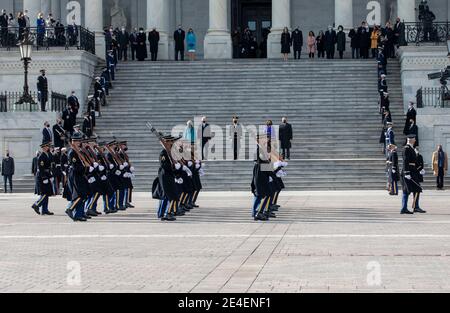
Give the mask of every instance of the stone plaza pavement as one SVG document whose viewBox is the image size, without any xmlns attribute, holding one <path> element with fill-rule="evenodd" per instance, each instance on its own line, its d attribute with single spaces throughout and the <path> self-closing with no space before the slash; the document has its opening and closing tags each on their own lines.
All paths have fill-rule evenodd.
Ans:
<svg viewBox="0 0 450 313">
<path fill-rule="evenodd" d="M 349 191 L 323 192 L 286 192 L 280 196 L 281 208 L 277 218 L 267 222 L 253 222 L 250 215 L 252 200 L 249 193 L 202 193 L 199 199 L 200 207 L 174 223 L 160 222 L 155 215 L 156 202 L 147 194 L 134 194 L 136 208 L 123 213 L 99 217 L 86 223 L 72 223 L 64 213 L 66 202 L 60 198 L 51 198 L 51 210 L 57 215 L 50 217 L 37 216 L 30 207 L 35 198 L 33 195 L 0 195 L 0 292 L 7 292 L 272 292 L 450 292 L 450 192 L 427 191 L 422 197 L 422 206 L 429 214 L 405 216 L 399 214 L 401 197 L 390 197 L 382 191 Z"/>
</svg>

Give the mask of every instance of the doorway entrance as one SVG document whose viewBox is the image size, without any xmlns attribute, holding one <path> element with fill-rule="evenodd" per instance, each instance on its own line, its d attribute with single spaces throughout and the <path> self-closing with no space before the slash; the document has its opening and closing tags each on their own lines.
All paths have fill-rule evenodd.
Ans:
<svg viewBox="0 0 450 313">
<path fill-rule="evenodd" d="M 272 0 L 232 0 L 232 32 L 238 30 L 240 34 L 240 42 L 239 53 L 233 53 L 235 58 L 238 57 L 267 57 L 267 39 L 272 23 Z M 248 39 L 244 32 L 248 27 L 252 38 L 249 47 Z M 256 55 L 253 50 L 253 49 L 256 44 L 257 48 Z"/>
</svg>

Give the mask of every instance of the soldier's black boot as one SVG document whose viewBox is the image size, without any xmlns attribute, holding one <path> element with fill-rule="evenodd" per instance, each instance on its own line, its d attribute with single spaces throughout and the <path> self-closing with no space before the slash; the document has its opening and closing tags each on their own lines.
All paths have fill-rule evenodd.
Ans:
<svg viewBox="0 0 450 313">
<path fill-rule="evenodd" d="M 32 208 L 35 212 L 36 214 L 40 215 L 39 207 L 35 204 L 34 205 L 33 203 Z"/>
<path fill-rule="evenodd" d="M 254 217 L 255 222 L 256 221 L 267 221 L 268 219 L 264 214 L 260 213 L 258 214 Z"/>
<path fill-rule="evenodd" d="M 416 208 L 418 209 L 414 209 L 414 213 L 425 213 L 427 212 L 423 210 L 420 208 Z"/>
</svg>

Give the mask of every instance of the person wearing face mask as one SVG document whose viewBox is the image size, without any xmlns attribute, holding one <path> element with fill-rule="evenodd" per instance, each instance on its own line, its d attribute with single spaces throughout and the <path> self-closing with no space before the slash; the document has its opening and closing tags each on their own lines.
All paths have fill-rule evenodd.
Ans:
<svg viewBox="0 0 450 313">
<path fill-rule="evenodd" d="M 55 148 L 63 148 L 65 145 L 65 139 L 66 139 L 65 135 L 65 131 L 62 124 L 62 119 L 60 118 L 58 118 L 55 125 L 52 128 L 53 132 L 54 144 Z"/>
<path fill-rule="evenodd" d="M 325 39 L 325 47 L 327 58 L 328 59 L 334 59 L 335 50 L 335 46 L 337 41 L 337 36 L 335 31 L 331 25 L 328 28 L 327 32 L 326 30 L 324 41 Z"/>
<path fill-rule="evenodd" d="M 188 52 L 189 60 L 191 61 L 195 61 L 196 43 L 196 36 L 192 28 L 190 28 L 186 37 L 186 41 Z"/>
<path fill-rule="evenodd" d="M 233 116 L 232 121 L 232 126 L 231 124 L 229 135 L 230 133 L 230 140 L 232 145 L 233 151 L 233 160 L 238 160 L 239 158 L 240 145 L 241 139 L 243 132 L 241 124 L 239 122 L 239 117 L 237 116 Z"/>
<path fill-rule="evenodd" d="M 368 59 L 369 54 L 369 50 L 371 42 L 370 35 L 370 30 L 368 25 L 364 20 L 361 25 L 361 27 L 359 27 L 358 32 L 360 40 L 360 54 L 361 58 Z"/>
<path fill-rule="evenodd" d="M 7 149 L 6 153 L 6 157 L 2 159 L 1 174 L 4 179 L 4 192 L 7 193 L 7 183 L 9 180 L 10 193 L 14 192 L 13 191 L 13 187 L 12 178 L 14 174 L 15 170 L 14 164 L 14 160 L 10 155 L 9 151 Z"/>
<path fill-rule="evenodd" d="M 137 42 L 138 46 L 137 47 L 136 56 L 138 61 L 143 61 L 148 57 L 147 52 L 146 39 L 146 35 L 143 28 L 139 28 L 139 33 L 137 37 Z"/>
<path fill-rule="evenodd" d="M 184 54 L 185 48 L 184 44 L 185 40 L 185 31 L 183 30 L 181 25 L 179 25 L 177 30 L 174 32 L 175 50 L 175 61 L 179 61 L 179 57 L 181 61 L 184 61 Z"/>
<path fill-rule="evenodd" d="M 48 81 L 46 77 L 46 73 L 44 69 L 40 70 L 41 74 L 38 78 L 37 81 L 38 99 L 41 105 L 41 110 L 42 112 L 46 112 L 46 104 L 48 100 Z"/>
<path fill-rule="evenodd" d="M 128 48 L 129 40 L 130 40 L 128 32 L 126 31 L 125 27 L 122 27 L 121 30 L 118 35 L 118 42 L 119 48 L 118 59 L 121 60 L 127 61 L 128 55 Z"/>
<path fill-rule="evenodd" d="M 289 124 L 286 117 L 282 117 L 282 123 L 279 127 L 279 137 L 282 154 L 282 158 L 285 159 L 290 160 L 290 150 L 292 146 L 293 133 L 291 124 Z"/>
<path fill-rule="evenodd" d="M 4 48 L 7 44 L 8 26 L 8 21 L 9 19 L 5 9 L 2 9 L 2 12 L 0 16 L 0 33 L 1 43 Z"/>
<path fill-rule="evenodd" d="M 448 157 L 446 152 L 444 152 L 442 145 L 438 145 L 437 149 L 434 153 L 433 151 L 432 159 L 432 163 L 434 175 L 436 178 L 437 190 L 444 190 L 444 178 L 448 170 Z"/>
<path fill-rule="evenodd" d="M 336 38 L 337 42 L 337 50 L 339 53 L 340 60 L 341 59 L 343 59 L 343 55 L 346 47 L 346 35 L 344 31 L 343 30 L 343 26 L 339 24 L 337 36 Z"/>
<path fill-rule="evenodd" d="M 152 31 L 149 33 L 148 38 L 150 45 L 151 61 L 157 61 L 158 49 L 158 45 L 160 40 L 160 36 L 158 31 L 157 31 L 155 27 L 153 27 Z"/>
<path fill-rule="evenodd" d="M 47 120 L 44 124 L 44 127 L 42 131 L 43 138 L 42 143 L 50 142 L 51 143 L 53 142 L 52 137 L 53 137 L 53 133 L 51 129 L 50 128 L 50 124 Z"/>
<path fill-rule="evenodd" d="M 137 42 L 138 32 L 137 28 L 134 28 L 132 33 L 131 33 L 129 37 L 131 51 L 131 55 L 133 62 L 135 59 L 135 55 L 137 52 L 138 43 Z"/>
</svg>

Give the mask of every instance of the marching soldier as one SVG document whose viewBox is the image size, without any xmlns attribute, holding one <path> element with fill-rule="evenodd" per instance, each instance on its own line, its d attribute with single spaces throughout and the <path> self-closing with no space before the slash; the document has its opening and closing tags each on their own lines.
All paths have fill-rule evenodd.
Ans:
<svg viewBox="0 0 450 313">
<path fill-rule="evenodd" d="M 38 161 L 37 177 L 36 182 L 40 197 L 32 206 L 33 210 L 38 214 L 47 215 L 55 215 L 51 212 L 48 209 L 49 196 L 53 196 L 53 190 L 52 186 L 53 176 L 51 170 L 51 163 L 52 159 L 50 154 L 50 150 L 51 142 L 41 144 L 42 152 L 39 156 Z M 42 213 L 40 213 L 40 208 L 42 208 Z"/>
<path fill-rule="evenodd" d="M 392 195 L 398 195 L 398 185 L 399 177 L 398 164 L 398 160 L 397 147 L 392 144 L 388 147 L 389 151 L 388 166 L 389 188 L 389 194 Z"/>
<path fill-rule="evenodd" d="M 262 153 L 259 145 L 257 145 L 256 158 L 253 171 L 253 177 L 251 185 L 251 189 L 253 194 L 254 194 L 253 213 L 252 215 L 255 221 L 265 221 L 269 219 L 265 213 L 267 213 L 269 209 L 270 201 L 269 175 L 270 171 L 266 168 L 270 165 L 270 161 L 266 160 L 266 159 Z"/>
<path fill-rule="evenodd" d="M 404 149 L 403 158 L 403 165 L 402 178 L 403 190 L 402 207 L 401 214 L 427 213 L 421 209 L 419 205 L 419 198 L 420 194 L 423 190 L 419 182 L 420 178 L 420 171 L 418 165 L 418 158 L 416 152 L 414 148 L 415 140 L 415 135 L 407 135 L 407 144 Z M 413 195 L 413 212 L 408 210 L 408 199 L 411 192 Z M 423 169 L 421 173 L 424 173 Z"/>
<path fill-rule="evenodd" d="M 72 220 L 85 222 L 87 220 L 84 213 L 84 203 L 89 195 L 88 181 L 86 178 L 86 173 L 88 170 L 91 174 L 95 168 L 89 166 L 89 165 L 83 157 L 81 153 L 82 143 L 83 137 L 78 133 L 74 133 L 72 137 L 72 143 L 71 148 L 68 153 L 69 172 L 68 173 L 68 187 L 70 194 L 70 201 L 66 213 Z"/>
<path fill-rule="evenodd" d="M 119 143 L 119 154 L 121 159 L 124 160 L 124 172 L 123 177 L 124 187 L 123 191 L 124 195 L 122 196 L 123 200 L 120 204 L 125 208 L 135 208 L 132 204 L 132 192 L 133 188 L 132 179 L 131 179 L 134 175 L 134 167 L 129 164 L 129 158 L 127 154 L 128 148 L 126 140 Z"/>
<path fill-rule="evenodd" d="M 110 213 L 115 213 L 120 209 L 119 200 L 119 194 L 122 189 L 122 182 L 121 178 L 123 166 L 116 156 L 115 148 L 116 142 L 114 141 L 106 144 L 108 151 L 107 156 L 106 156 L 109 163 L 109 167 L 108 178 L 114 191 L 113 195 L 110 198 L 110 202 L 109 206 L 110 210 Z"/>
</svg>

